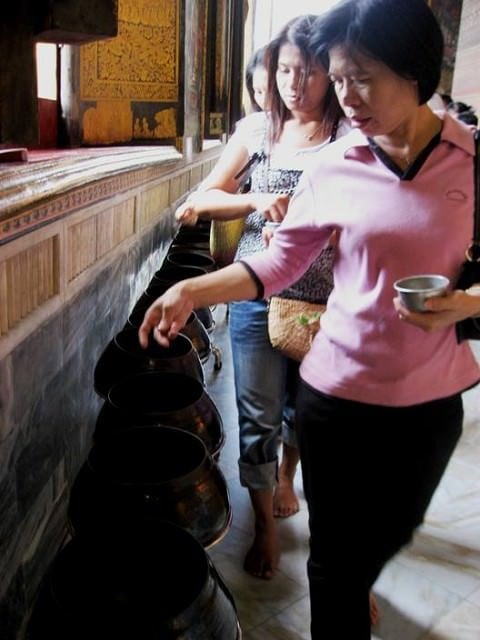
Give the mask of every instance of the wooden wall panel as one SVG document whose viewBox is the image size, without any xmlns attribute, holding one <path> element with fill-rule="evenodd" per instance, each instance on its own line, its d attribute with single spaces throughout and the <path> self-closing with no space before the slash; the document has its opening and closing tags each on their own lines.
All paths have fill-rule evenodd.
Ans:
<svg viewBox="0 0 480 640">
<path fill-rule="evenodd" d="M 135 233 L 135 199 L 132 198 L 116 206 L 110 208 L 98 214 L 96 230 L 97 237 L 96 258 L 97 260 L 116 247 L 122 242 Z"/>
<path fill-rule="evenodd" d="M 92 215 L 87 219 L 70 226 L 67 231 L 66 254 L 66 262 L 67 266 L 66 271 L 67 281 L 70 282 L 89 267 L 95 263 L 96 259 L 96 234 L 97 222 L 96 217 Z"/>
<path fill-rule="evenodd" d="M 190 189 L 190 177 L 189 172 L 184 172 L 177 176 L 173 177 L 170 181 L 170 204 L 174 203 L 186 192 Z"/>
<path fill-rule="evenodd" d="M 202 168 L 199 164 L 199 166 L 194 167 L 191 169 L 190 176 L 190 187 L 192 188 L 197 185 L 202 181 Z"/>
<path fill-rule="evenodd" d="M 4 235 L 0 237 L 0 361 L 37 327 L 58 310 L 73 296 L 77 294 L 102 266 L 135 244 L 145 231 L 159 224 L 165 233 L 174 233 L 173 204 L 183 197 L 211 170 L 223 149 L 219 146 L 191 165 L 171 163 L 163 167 L 143 166 L 144 156 L 139 169 L 119 173 L 114 180 L 109 176 L 91 182 L 97 175 L 87 162 L 85 178 L 73 182 L 82 185 L 64 192 L 63 188 L 55 195 L 28 202 L 30 208 L 19 206 L 20 213 L 10 212 L 11 217 L 4 220 Z M 38 206 L 45 210 L 43 215 L 37 215 Z M 26 197 L 31 198 L 32 188 L 26 190 Z M 40 171 L 41 181 L 46 179 Z M 58 169 L 63 177 L 61 164 Z"/>
<path fill-rule="evenodd" d="M 151 224 L 157 219 L 161 212 L 165 210 L 168 206 L 170 201 L 170 181 L 166 181 L 155 187 L 148 189 L 140 195 L 138 203 L 138 229 L 141 229 Z"/>
<path fill-rule="evenodd" d="M 0 335 L 4 335 L 21 321 L 51 298 L 59 293 L 59 236 L 51 236 L 8 258 L 0 263 L 0 296 L 2 303 L 0 310 Z"/>
</svg>

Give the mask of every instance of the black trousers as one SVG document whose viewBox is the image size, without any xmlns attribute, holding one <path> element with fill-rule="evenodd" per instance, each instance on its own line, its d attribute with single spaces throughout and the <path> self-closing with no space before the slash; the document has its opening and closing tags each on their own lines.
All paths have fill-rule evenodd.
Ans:
<svg viewBox="0 0 480 640">
<path fill-rule="evenodd" d="M 304 489 L 309 509 L 310 553 L 307 566 L 310 590 L 311 612 L 311 636 L 313 640 L 331 640 L 338 637 L 353 640 L 370 640 L 369 591 L 386 562 L 411 540 L 414 530 L 420 525 L 433 494 L 440 481 L 462 431 L 463 408 L 461 395 L 413 406 L 397 408 L 363 404 L 327 396 L 301 382 L 297 397 L 296 426 L 301 458 Z"/>
</svg>

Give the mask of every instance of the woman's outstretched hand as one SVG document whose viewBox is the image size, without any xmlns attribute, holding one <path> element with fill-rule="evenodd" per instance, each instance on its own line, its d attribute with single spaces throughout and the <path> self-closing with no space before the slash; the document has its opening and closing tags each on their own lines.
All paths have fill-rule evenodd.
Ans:
<svg viewBox="0 0 480 640">
<path fill-rule="evenodd" d="M 175 212 L 175 219 L 180 223 L 184 225 L 191 226 L 195 225 L 197 223 L 199 216 L 195 209 L 195 205 L 192 200 L 187 200 L 178 207 Z"/>
<path fill-rule="evenodd" d="M 152 333 L 155 340 L 164 347 L 168 347 L 170 343 L 178 334 L 185 325 L 194 307 L 192 299 L 183 290 L 182 283 L 178 283 L 167 290 L 161 297 L 157 298 L 147 310 L 145 314 L 144 319 L 139 329 L 139 342 L 144 349 L 148 346 L 149 337 Z"/>
</svg>

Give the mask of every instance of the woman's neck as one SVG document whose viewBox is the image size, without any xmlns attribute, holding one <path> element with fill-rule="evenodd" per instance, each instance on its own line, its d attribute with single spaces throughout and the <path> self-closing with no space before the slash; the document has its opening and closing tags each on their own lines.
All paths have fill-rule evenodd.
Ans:
<svg viewBox="0 0 480 640">
<path fill-rule="evenodd" d="M 278 141 L 282 144 L 291 144 L 296 147 L 300 148 L 318 145 L 331 134 L 325 130 L 325 125 L 323 111 L 318 111 L 306 112 L 292 111 L 289 118 L 284 122 L 283 128 Z"/>
<path fill-rule="evenodd" d="M 414 161 L 421 151 L 425 148 L 435 135 L 439 133 L 442 127 L 442 122 L 440 118 L 432 112 L 427 105 L 421 105 L 411 118 L 390 134 L 373 137 L 374 142 L 380 147 L 403 169 L 408 168 Z"/>
</svg>

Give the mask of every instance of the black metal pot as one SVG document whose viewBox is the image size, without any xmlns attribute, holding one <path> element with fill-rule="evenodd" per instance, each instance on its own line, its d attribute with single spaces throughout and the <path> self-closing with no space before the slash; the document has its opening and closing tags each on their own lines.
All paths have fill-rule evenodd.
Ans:
<svg viewBox="0 0 480 640">
<path fill-rule="evenodd" d="M 170 347 L 164 347 L 160 345 L 151 337 L 147 348 L 143 349 L 139 343 L 137 329 L 130 327 L 123 330 L 117 334 L 107 346 L 101 355 L 94 370 L 94 387 L 99 396 L 106 397 L 110 389 L 113 385 L 142 371 L 162 371 L 183 373 L 193 377 L 203 384 L 205 379 L 199 355 L 191 341 L 186 335 L 180 334 L 170 342 Z"/>
<path fill-rule="evenodd" d="M 183 266 L 188 267 L 192 266 L 201 268 L 208 272 L 214 271 L 216 267 L 215 260 L 211 257 L 203 252 L 195 251 L 183 251 L 175 250 L 167 254 L 166 261 L 166 265 Z"/>
<path fill-rule="evenodd" d="M 68 509 L 69 520 L 74 534 L 90 533 L 94 535 L 101 523 L 114 524 L 120 528 L 129 522 L 169 521 L 187 530 L 206 548 L 218 542 L 226 533 L 231 523 L 231 508 L 225 478 L 200 439 L 196 435 L 178 428 L 162 426 L 132 428 L 94 445 L 76 478 L 71 491 Z"/>
<path fill-rule="evenodd" d="M 106 400 L 98 415 L 94 435 L 94 442 L 98 442 L 135 425 L 162 425 L 178 427 L 199 436 L 212 456 L 217 456 L 224 443 L 225 438 L 222 419 L 215 404 L 202 384 L 197 380 L 184 374 L 171 372 L 148 372 L 139 374 L 113 385 Z"/>
<path fill-rule="evenodd" d="M 181 226 L 178 231 L 174 237 L 173 241 L 176 243 L 189 242 L 209 242 L 210 234 L 210 227 L 201 227 Z"/>
<path fill-rule="evenodd" d="M 27 630 L 27 640 L 133 640 L 240 640 L 241 632 L 233 597 L 201 545 L 187 531 L 166 522 L 155 526 L 141 527 L 128 527 L 122 530 L 98 532 L 92 537 L 75 537 L 59 552 L 43 581 Z"/>
<path fill-rule="evenodd" d="M 156 292 L 160 290 L 159 296 L 169 287 L 176 283 L 185 279 L 202 275 L 207 272 L 199 267 L 189 266 L 172 265 L 170 266 L 165 266 L 155 273 L 146 291 L 150 295 L 157 297 Z M 215 325 L 212 313 L 209 307 L 203 307 L 196 310 L 197 316 L 204 325 L 207 331 L 211 332 Z"/>
<path fill-rule="evenodd" d="M 206 274 L 205 269 L 198 266 L 180 265 L 174 265 L 166 262 L 154 275 L 147 288 L 147 292 L 152 287 L 165 286 L 169 287 L 178 282 L 186 279 Z"/>
<path fill-rule="evenodd" d="M 211 353 L 211 342 L 207 331 L 204 325 L 199 319 L 196 312 L 192 312 L 188 319 L 186 324 L 181 333 L 190 339 L 199 356 L 201 362 L 205 363 L 208 359 Z M 138 330 L 143 320 L 146 310 L 153 302 L 156 299 L 148 294 L 144 294 L 143 304 L 139 301 L 132 311 L 129 317 L 125 328 L 130 327 Z"/>
</svg>

